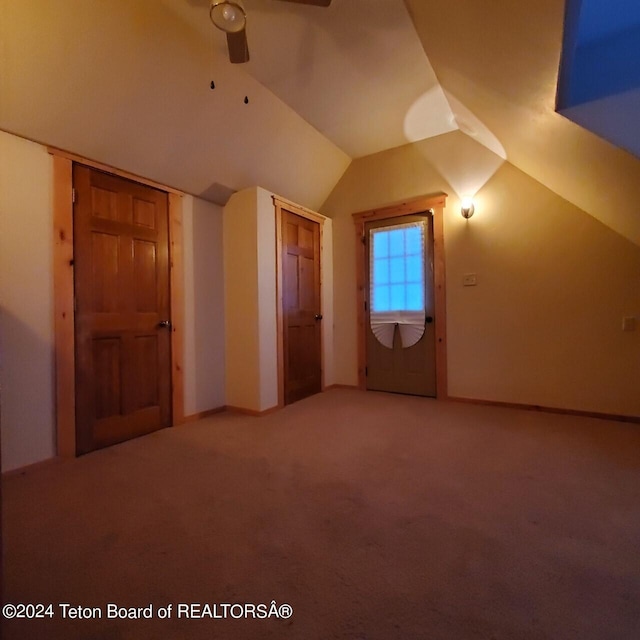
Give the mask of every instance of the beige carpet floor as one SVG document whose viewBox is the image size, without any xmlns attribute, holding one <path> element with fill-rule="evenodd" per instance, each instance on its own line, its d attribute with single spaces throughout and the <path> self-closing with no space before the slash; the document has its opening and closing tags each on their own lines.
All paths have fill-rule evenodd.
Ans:
<svg viewBox="0 0 640 640">
<path fill-rule="evenodd" d="M 511 639 L 518 640 L 632 640 L 640 638 L 640 427 L 622 423 L 459 404 L 385 394 L 336 390 L 307 399 L 261 419 L 226 413 L 77 458 L 4 478 L 5 602 L 54 604 L 54 619 L 4 621 L 4 640 L 284 639 L 313 640 Z M 291 618 L 244 619 L 222 618 L 178 619 L 179 604 L 206 604 L 223 616 L 223 604 L 264 604 L 291 604 Z M 152 620 L 105 619 L 109 602 L 124 607 L 154 607 Z M 104 617 L 80 620 L 62 619 L 59 603 L 98 608 Z M 158 619 L 158 608 L 173 605 L 169 619 Z"/>
</svg>

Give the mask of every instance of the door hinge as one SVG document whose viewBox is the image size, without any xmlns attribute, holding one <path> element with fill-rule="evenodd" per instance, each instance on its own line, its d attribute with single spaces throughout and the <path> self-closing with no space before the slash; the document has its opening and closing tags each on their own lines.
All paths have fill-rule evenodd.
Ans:
<svg viewBox="0 0 640 640">
<path fill-rule="evenodd" d="M 365 377 L 369 376 L 368 375 L 368 366 L 366 366 L 365 369 Z"/>
<path fill-rule="evenodd" d="M 366 243 L 366 239 L 365 235 L 362 235 L 361 237 L 361 241 L 364 246 Z"/>
<path fill-rule="evenodd" d="M 364 310 L 367 311 L 368 309 L 368 304 L 366 300 L 364 302 Z"/>
<path fill-rule="evenodd" d="M 72 203 L 75 203 L 76 201 L 76 192 L 75 188 L 72 188 Z"/>
</svg>

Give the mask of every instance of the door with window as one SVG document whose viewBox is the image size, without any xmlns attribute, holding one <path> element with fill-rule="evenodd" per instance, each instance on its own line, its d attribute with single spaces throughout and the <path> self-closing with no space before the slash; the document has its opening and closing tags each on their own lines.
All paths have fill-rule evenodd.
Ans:
<svg viewBox="0 0 640 640">
<path fill-rule="evenodd" d="M 366 319 L 366 389 L 417 395 L 436 397 L 434 278 L 433 280 L 433 215 L 426 213 L 384 220 L 365 223 L 365 246 L 367 282 L 365 289 Z"/>
</svg>

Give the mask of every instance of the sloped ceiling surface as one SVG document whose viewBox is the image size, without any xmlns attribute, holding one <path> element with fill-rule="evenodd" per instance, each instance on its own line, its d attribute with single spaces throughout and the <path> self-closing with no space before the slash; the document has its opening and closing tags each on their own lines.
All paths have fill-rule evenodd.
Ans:
<svg viewBox="0 0 640 640">
<path fill-rule="evenodd" d="M 433 72 L 402 0 L 337 0 L 330 8 L 304 7 L 271 0 L 249 0 L 249 36 L 256 44 L 256 53 L 247 66 L 250 73 L 304 117 L 354 159 L 413 141 L 441 134 L 457 128 L 450 108 Z M 273 33 L 282 33 L 284 37 L 273 40 Z"/>
<path fill-rule="evenodd" d="M 555 192 L 636 243 L 640 245 L 640 215 L 635 204 L 640 201 L 640 161 L 629 153 L 617 148 L 571 122 L 555 112 L 555 95 L 562 39 L 564 0 L 541 0 L 531 3 L 496 0 L 485 2 L 470 0 L 406 0 L 418 33 L 438 79 L 446 92 L 460 101 L 495 134 L 503 146 L 509 161 Z"/>
<path fill-rule="evenodd" d="M 317 210 L 353 159 L 458 129 L 631 240 L 640 244 L 640 161 L 558 115 L 554 109 L 564 7 L 564 0 L 541 0 L 534 2 L 455 0 L 336 0 L 326 9 L 270 0 L 246 0 L 251 61 L 243 66 L 228 63 L 224 34 L 213 29 L 208 17 L 208 0 L 31 0 L 0 0 L 0 128 L 110 164 L 214 201 L 223 201 L 235 190 L 258 185 Z"/>
<path fill-rule="evenodd" d="M 241 67 L 299 114 L 352 158 L 362 157 L 383 150 L 455 130 L 458 126 L 447 100 L 433 72 L 403 0 L 336 0 L 327 8 L 269 0 L 245 0 L 250 61 Z M 160 0 L 163 4 L 209 41 L 217 59 L 227 59 L 225 34 L 212 27 L 209 17 L 209 0 Z"/>
<path fill-rule="evenodd" d="M 112 0 L 101 2 L 82 0 L 37 1 L 0 0 L 0 128 L 46 144 L 56 146 L 210 199 L 256 184 L 314 208 L 318 208 L 351 161 L 348 156 L 242 68 L 231 66 L 225 58 L 212 56 L 210 42 L 163 5 L 153 0 Z M 218 88 L 209 89 L 213 77 Z"/>
<path fill-rule="evenodd" d="M 246 0 L 251 61 L 243 66 L 228 63 L 225 34 L 215 29 L 209 20 L 209 0 L 111 0 L 107 2 L 80 0 L 32 0 L 0 0 L 0 128 L 134 172 L 214 201 L 223 202 L 234 190 L 259 185 L 313 208 L 319 208 L 352 159 L 459 129 L 460 108 L 455 114 L 430 65 L 403 0 L 336 0 L 327 9 L 269 0 Z M 503 148 L 490 131 L 474 123 L 481 142 L 503 157 Z M 467 124 L 473 116 L 463 110 Z"/>
</svg>

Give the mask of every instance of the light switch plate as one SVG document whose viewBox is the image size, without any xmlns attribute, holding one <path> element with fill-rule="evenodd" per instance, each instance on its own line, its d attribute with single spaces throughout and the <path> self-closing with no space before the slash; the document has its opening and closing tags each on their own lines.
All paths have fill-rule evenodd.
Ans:
<svg viewBox="0 0 640 640">
<path fill-rule="evenodd" d="M 463 277 L 463 286 L 476 286 L 477 284 L 477 280 L 475 272 L 470 274 L 465 274 Z"/>
</svg>

